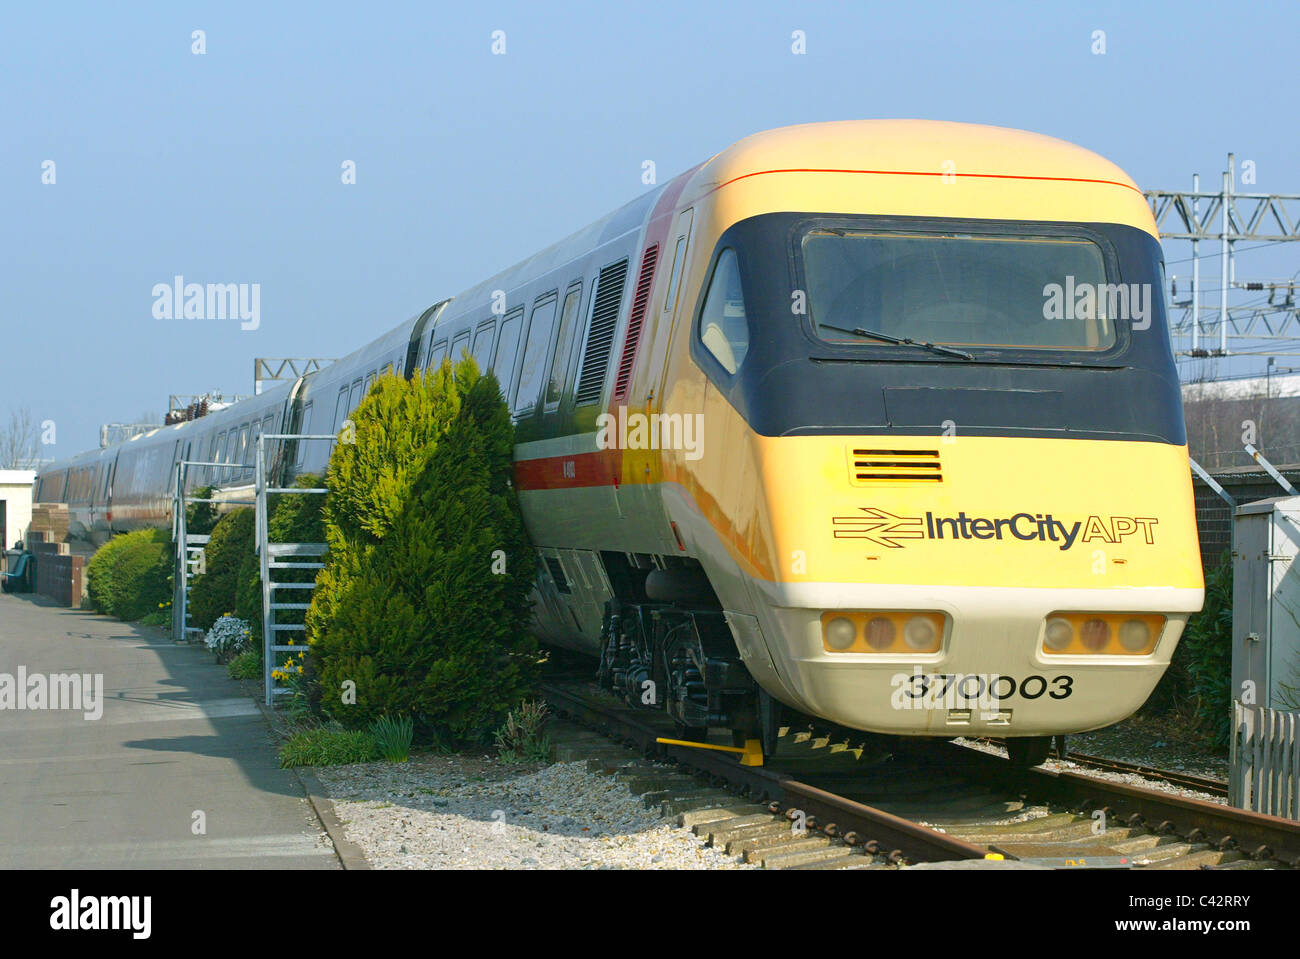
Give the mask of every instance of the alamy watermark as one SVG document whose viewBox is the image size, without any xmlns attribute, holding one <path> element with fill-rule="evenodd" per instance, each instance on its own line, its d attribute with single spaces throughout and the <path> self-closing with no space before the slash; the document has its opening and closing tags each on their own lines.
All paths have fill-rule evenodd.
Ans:
<svg viewBox="0 0 1300 959">
<path fill-rule="evenodd" d="M 596 419 L 597 430 L 596 445 L 600 449 L 645 450 L 683 450 L 687 460 L 699 460 L 703 455 L 703 413 L 629 413 L 625 405 L 619 405 L 617 415 L 602 412 Z"/>
<path fill-rule="evenodd" d="M 25 666 L 19 665 L 16 674 L 0 673 L 0 710 L 82 710 L 84 720 L 97 720 L 103 715 L 103 674 L 29 674 Z"/>
<path fill-rule="evenodd" d="M 1100 317 L 1129 321 L 1132 329 L 1136 331 L 1149 329 L 1151 323 L 1153 291 L 1150 283 L 1112 284 L 1076 283 L 1074 276 L 1065 276 L 1065 284 L 1051 283 L 1044 285 L 1043 319 L 1052 320 L 1091 320 Z"/>
<path fill-rule="evenodd" d="M 257 330 L 260 325 L 260 283 L 186 283 L 182 275 L 175 275 L 171 284 L 159 283 L 153 286 L 151 294 L 154 298 L 152 314 L 158 320 L 187 319 L 239 319 L 241 330 Z"/>
</svg>

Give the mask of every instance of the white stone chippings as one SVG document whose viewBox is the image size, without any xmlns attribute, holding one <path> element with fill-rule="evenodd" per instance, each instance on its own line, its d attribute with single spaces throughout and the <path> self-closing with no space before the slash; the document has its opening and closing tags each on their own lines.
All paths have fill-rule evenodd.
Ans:
<svg viewBox="0 0 1300 959">
<path fill-rule="evenodd" d="M 560 763 L 508 778 L 495 779 L 467 774 L 449 757 L 436 764 L 397 764 L 373 763 L 316 769 L 317 777 L 325 784 L 348 839 L 360 846 L 372 868 L 419 869 L 583 869 L 606 868 L 655 869 L 756 869 L 705 844 L 703 839 L 665 819 L 613 777 L 588 772 L 584 763 Z"/>
</svg>

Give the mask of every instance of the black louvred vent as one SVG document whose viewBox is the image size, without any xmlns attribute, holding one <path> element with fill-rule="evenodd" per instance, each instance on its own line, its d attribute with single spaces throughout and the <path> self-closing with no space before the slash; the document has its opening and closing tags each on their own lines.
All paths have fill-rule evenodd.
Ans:
<svg viewBox="0 0 1300 959">
<path fill-rule="evenodd" d="M 850 481 L 856 485 L 873 485 L 879 483 L 941 483 L 943 479 L 941 460 L 938 450 L 851 449 L 850 454 Z"/>
<path fill-rule="evenodd" d="M 629 387 L 630 377 L 644 322 L 659 249 L 657 244 L 647 249 L 643 257 L 630 315 L 629 324 L 615 386 L 614 396 L 615 400 L 625 398 Z"/>
<path fill-rule="evenodd" d="M 624 259 L 601 270 L 597 285 L 597 290 L 575 400 L 580 405 L 598 401 L 602 393 L 620 308 L 623 290 L 628 268 L 628 261 Z"/>
</svg>

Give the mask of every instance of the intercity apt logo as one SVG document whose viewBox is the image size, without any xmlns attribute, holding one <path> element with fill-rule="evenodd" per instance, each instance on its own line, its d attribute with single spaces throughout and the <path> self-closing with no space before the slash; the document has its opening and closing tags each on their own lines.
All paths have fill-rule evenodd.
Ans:
<svg viewBox="0 0 1300 959">
<path fill-rule="evenodd" d="M 1157 518 L 1092 514 L 1081 520 L 1062 520 L 1050 513 L 1022 512 L 1004 516 L 974 516 L 962 511 L 953 516 L 940 516 L 928 511 L 922 516 L 897 515 L 878 507 L 860 507 L 859 514 L 832 517 L 833 536 L 837 539 L 863 539 L 891 549 L 903 548 L 911 540 L 1012 540 L 1056 544 L 1059 550 L 1069 550 L 1077 543 L 1104 542 L 1112 545 L 1123 542 L 1129 537 L 1139 534 L 1147 545 L 1154 545 Z"/>
</svg>

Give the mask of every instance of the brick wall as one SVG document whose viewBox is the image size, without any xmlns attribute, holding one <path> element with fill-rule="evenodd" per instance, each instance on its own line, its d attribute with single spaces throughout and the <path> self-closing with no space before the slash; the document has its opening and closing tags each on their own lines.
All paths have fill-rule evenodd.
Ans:
<svg viewBox="0 0 1300 959">
<path fill-rule="evenodd" d="M 27 546 L 35 556 L 35 591 L 64 606 L 80 608 L 84 594 L 86 557 L 70 553 L 67 543 L 47 543 L 39 541 L 40 533 L 30 533 Z"/>
</svg>

